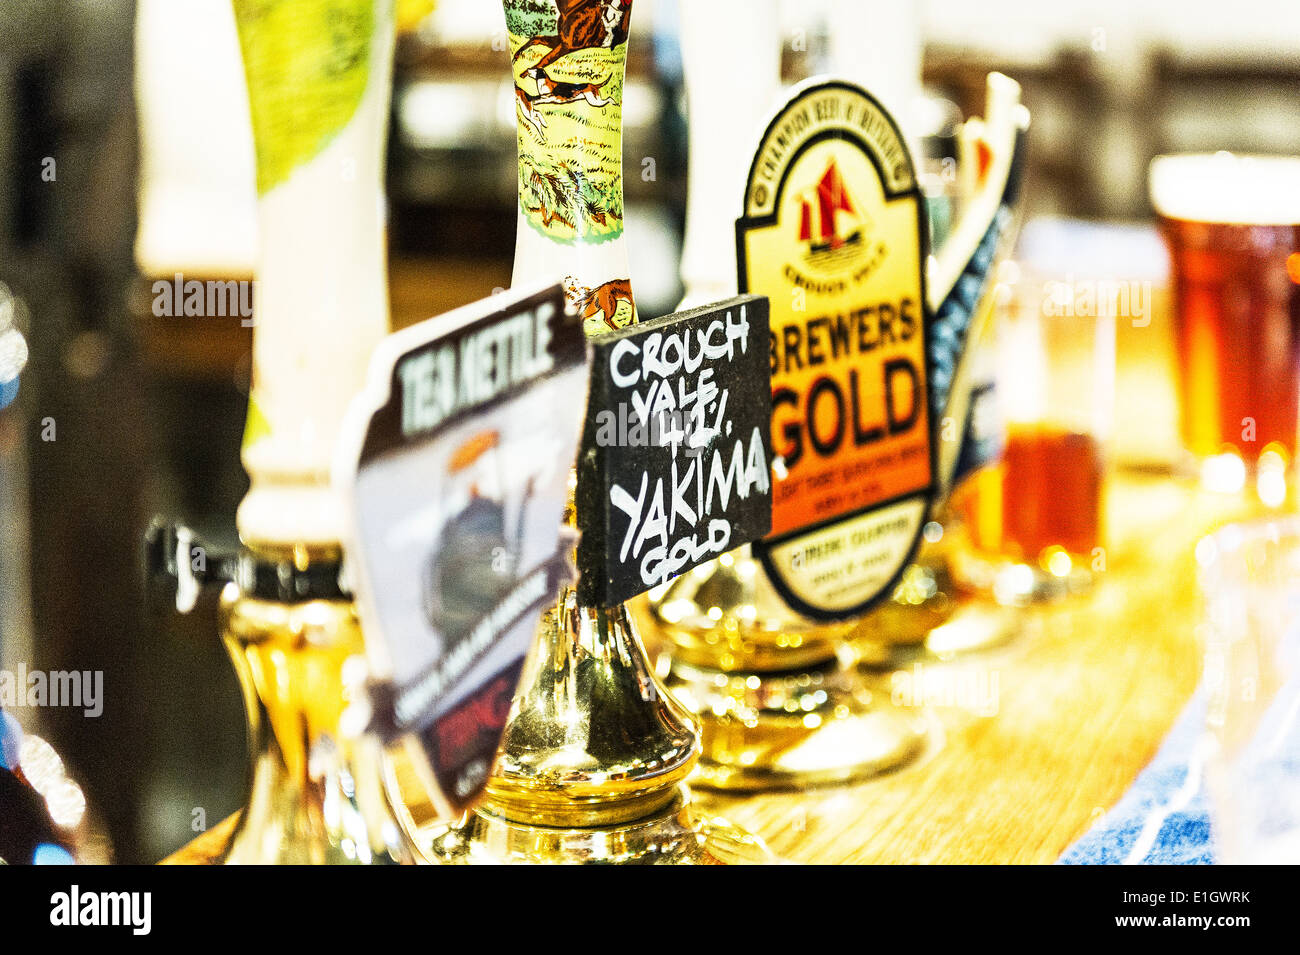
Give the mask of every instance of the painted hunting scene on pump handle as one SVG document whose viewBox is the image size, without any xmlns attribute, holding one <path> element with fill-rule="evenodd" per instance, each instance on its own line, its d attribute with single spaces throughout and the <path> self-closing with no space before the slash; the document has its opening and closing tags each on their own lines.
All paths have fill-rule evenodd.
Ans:
<svg viewBox="0 0 1300 955">
<path fill-rule="evenodd" d="M 632 0 L 504 0 L 519 135 L 519 209 L 529 227 L 553 242 L 576 245 L 600 245 L 622 237 L 624 219 L 621 148 L 622 100 Z M 570 276 L 564 282 L 571 302 L 594 328 L 614 329 L 630 323 L 636 315 L 627 278 L 592 283 Z"/>
</svg>

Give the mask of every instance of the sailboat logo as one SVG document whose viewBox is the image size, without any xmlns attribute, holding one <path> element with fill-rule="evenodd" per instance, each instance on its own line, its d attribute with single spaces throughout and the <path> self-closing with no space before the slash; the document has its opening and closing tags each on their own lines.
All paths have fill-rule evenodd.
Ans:
<svg viewBox="0 0 1300 955">
<path fill-rule="evenodd" d="M 836 265 L 841 260 L 854 259 L 862 250 L 863 241 L 870 224 L 846 189 L 836 162 L 832 159 L 818 182 L 798 195 L 800 206 L 799 241 L 809 243 L 807 261 L 821 265 Z"/>
</svg>

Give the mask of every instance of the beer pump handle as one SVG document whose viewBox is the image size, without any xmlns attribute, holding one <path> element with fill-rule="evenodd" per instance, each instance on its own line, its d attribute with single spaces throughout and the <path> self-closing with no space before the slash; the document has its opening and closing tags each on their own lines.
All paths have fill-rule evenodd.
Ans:
<svg viewBox="0 0 1300 955">
<path fill-rule="evenodd" d="M 681 0 L 681 36 L 690 144 L 686 227 L 681 269 L 685 292 L 680 311 L 711 303 L 736 295 L 735 221 L 744 209 L 744 184 L 752 156 L 752 149 L 776 103 L 781 87 L 782 42 L 778 0 L 711 0 L 706 4 Z"/>
<path fill-rule="evenodd" d="M 916 4 L 844 3 L 832 5 L 828 34 L 829 72 L 860 85 L 874 96 L 896 120 L 914 157 L 920 157 L 919 141 L 914 134 L 913 116 L 916 104 L 922 93 L 922 55 L 923 47 L 920 15 Z"/>
<path fill-rule="evenodd" d="M 388 330 L 383 175 L 394 40 L 391 0 L 270 4 L 237 0 L 235 12 L 247 82 L 257 161 L 259 232 L 252 381 L 242 457 L 251 485 L 237 512 L 237 526 L 245 545 L 271 547 L 335 547 L 344 529 L 329 477 L 338 431 L 352 397 L 363 388 L 369 353 Z"/>
</svg>

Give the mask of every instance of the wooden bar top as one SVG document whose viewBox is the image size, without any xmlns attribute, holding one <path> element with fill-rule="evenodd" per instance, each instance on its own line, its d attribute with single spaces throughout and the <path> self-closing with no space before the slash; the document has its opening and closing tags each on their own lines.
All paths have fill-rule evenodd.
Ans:
<svg viewBox="0 0 1300 955">
<path fill-rule="evenodd" d="M 932 729 L 929 752 L 901 771 L 856 785 L 737 798 L 695 793 L 698 803 L 763 836 L 783 859 L 807 863 L 1051 863 L 1124 793 L 1155 752 L 1195 689 L 1200 675 L 1199 605 L 1193 548 L 1202 534 L 1246 511 L 1237 499 L 1199 492 L 1165 475 L 1124 474 L 1111 481 L 1107 494 L 1108 526 L 1107 566 L 1097 587 L 1087 595 L 1017 612 L 1017 636 L 997 649 L 944 660 L 924 657 L 904 663 L 903 677 L 879 676 L 882 694 L 897 695 L 902 679 L 958 688 L 925 710 Z M 216 857 L 233 827 L 232 817 L 166 860 L 171 863 L 205 863 Z"/>
<path fill-rule="evenodd" d="M 894 774 L 839 790 L 709 800 L 706 805 L 765 837 L 782 857 L 804 863 L 1051 863 L 1115 803 L 1149 761 L 1196 688 L 1200 676 L 1199 600 L 1194 549 L 1201 535 L 1232 518 L 1245 516 L 1247 504 L 1193 490 L 1166 477 L 1124 477 L 1112 482 L 1107 501 L 1110 529 L 1106 571 L 1092 594 L 1021 612 L 1019 634 L 1001 649 L 944 662 L 920 661 L 928 677 L 947 668 L 954 686 L 997 690 L 930 711 L 933 739 L 931 755 Z M 990 696 L 996 701 L 995 713 L 976 705 Z"/>
</svg>

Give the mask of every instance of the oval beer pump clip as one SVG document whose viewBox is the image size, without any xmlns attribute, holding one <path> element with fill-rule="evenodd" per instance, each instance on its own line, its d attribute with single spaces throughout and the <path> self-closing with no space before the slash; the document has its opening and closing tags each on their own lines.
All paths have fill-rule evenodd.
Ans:
<svg viewBox="0 0 1300 955">
<path fill-rule="evenodd" d="M 640 486 L 634 483 L 639 461 L 656 470 L 671 452 L 665 445 L 628 439 L 631 399 L 622 414 L 605 404 L 620 386 L 643 388 L 645 334 L 689 348 L 693 369 L 706 359 L 698 335 L 717 335 L 708 344 L 709 360 L 731 369 L 756 356 L 749 337 L 765 326 L 766 311 L 755 302 L 734 300 L 729 311 L 670 316 L 639 327 L 623 237 L 622 103 L 632 0 L 558 0 L 553 4 L 503 0 L 514 86 L 519 152 L 519 201 L 514 283 L 559 283 L 593 350 L 592 380 L 568 519 L 581 530 L 582 577 L 545 608 L 507 721 L 505 738 L 481 803 L 455 824 L 421 829 L 421 850 L 444 863 L 556 863 L 709 864 L 771 861 L 771 853 L 758 838 L 695 809 L 683 784 L 699 756 L 698 730 L 691 716 L 660 686 L 624 600 L 639 590 L 642 560 L 661 568 L 666 555 L 649 541 L 638 558 L 621 548 L 629 520 Z M 606 412 L 614 413 L 613 439 L 596 436 Z M 659 366 L 652 362 L 653 387 L 660 388 Z M 583 403 L 575 394 L 567 406 L 579 412 Z M 647 498 L 654 480 L 646 469 Z"/>
<path fill-rule="evenodd" d="M 989 74 L 984 117 L 967 119 L 959 129 L 957 174 L 962 209 L 942 245 L 934 250 L 928 265 L 931 324 L 929 359 L 935 383 L 932 404 L 935 422 L 956 424 L 961 439 L 939 441 L 937 496 L 933 516 L 941 540 L 945 505 L 959 481 L 989 463 L 1001 440 L 978 434 L 978 404 L 994 401 L 990 368 L 985 363 L 999 300 L 999 269 L 1011 254 L 1019 226 L 1020 187 L 1023 178 L 1029 113 L 1020 101 L 1020 85 L 1002 73 Z M 949 567 L 944 543 L 923 547 L 889 601 L 863 619 L 852 638 L 862 659 L 886 665 L 900 648 L 911 654 L 920 649 L 943 657 L 995 647 L 1013 638 L 1019 625 L 1012 611 L 961 595 Z"/>
<path fill-rule="evenodd" d="M 542 610 L 572 580 L 573 533 L 563 524 L 570 486 L 568 462 L 576 456 L 587 384 L 586 345 L 580 322 L 558 284 L 499 294 L 386 337 L 375 350 L 365 391 L 354 402 L 344 425 L 333 476 L 347 525 L 348 572 L 365 629 L 370 674 L 364 710 L 371 728 L 389 745 L 385 784 L 403 830 L 431 862 L 425 829 L 473 809 L 484 792 Z"/>
<path fill-rule="evenodd" d="M 959 173 L 969 184 L 962 210 L 945 244 L 935 251 L 929 266 L 930 308 L 935 317 L 930 359 L 940 380 L 933 397 L 938 416 L 965 423 L 970 399 L 971 344 L 981 339 L 994 314 L 997 268 L 1010 254 L 1015 240 L 1029 112 L 1020 102 L 1020 85 L 1002 73 L 990 73 L 987 82 L 986 117 L 966 121 L 961 132 Z M 960 442 L 943 442 L 939 461 L 940 499 L 945 498 L 952 488 Z"/>
</svg>

